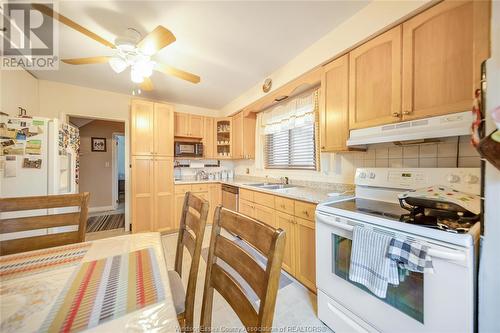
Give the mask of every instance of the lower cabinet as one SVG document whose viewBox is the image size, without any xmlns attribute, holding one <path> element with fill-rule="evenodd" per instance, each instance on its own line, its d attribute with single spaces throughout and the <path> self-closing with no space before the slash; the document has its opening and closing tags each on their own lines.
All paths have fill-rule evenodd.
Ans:
<svg viewBox="0 0 500 333">
<path fill-rule="evenodd" d="M 296 217 L 296 232 L 295 255 L 296 263 L 295 276 L 299 281 L 312 290 L 316 290 L 316 270 L 315 263 L 316 265 L 315 246 L 315 222 Z"/>
<path fill-rule="evenodd" d="M 210 206 L 209 213 L 207 221 L 208 224 L 212 224 L 213 222 L 214 215 L 215 209 L 217 206 L 221 205 L 222 201 L 222 195 L 221 184 L 209 184 L 208 190 L 208 194 Z"/>
<path fill-rule="evenodd" d="M 274 208 L 270 208 L 256 203 L 254 203 L 254 218 L 269 225 L 273 227 L 276 227 L 275 220 L 275 212 Z"/>
<path fill-rule="evenodd" d="M 286 233 L 286 240 L 282 266 L 289 274 L 295 275 L 296 267 L 295 253 L 296 253 L 295 247 L 296 239 L 296 232 L 295 217 L 292 215 L 277 211 L 276 214 L 276 227 L 283 229 Z"/>
<path fill-rule="evenodd" d="M 132 232 L 164 231 L 173 229 L 172 218 L 172 201 L 174 193 L 172 180 L 173 164 L 173 157 L 167 157 L 137 156 L 132 156 L 131 161 L 132 212 Z"/>
<path fill-rule="evenodd" d="M 207 224 L 212 224 L 213 220 L 214 212 L 216 207 L 221 204 L 222 200 L 222 193 L 220 184 L 216 183 L 217 184 L 189 184 L 175 185 L 175 193 L 173 202 L 174 208 L 174 219 L 175 223 L 174 230 L 177 230 L 179 228 L 185 193 L 190 192 L 199 197 L 208 201 L 209 203 L 209 210 L 207 218 Z"/>
<path fill-rule="evenodd" d="M 316 288 L 315 227 L 315 212 L 316 204 L 291 199 L 279 196 L 274 196 L 269 194 L 256 191 L 242 190 L 240 192 L 239 205 L 239 212 L 275 227 L 283 229 L 286 233 L 286 240 L 282 268 L 292 275 L 300 282 L 310 289 L 315 292 Z"/>
</svg>

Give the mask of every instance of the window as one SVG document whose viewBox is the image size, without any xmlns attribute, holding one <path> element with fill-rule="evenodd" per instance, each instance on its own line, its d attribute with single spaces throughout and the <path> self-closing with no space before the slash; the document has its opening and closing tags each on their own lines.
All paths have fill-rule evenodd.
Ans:
<svg viewBox="0 0 500 333">
<path fill-rule="evenodd" d="M 316 141 L 315 124 L 311 123 L 294 129 L 280 131 L 272 134 L 267 134 L 265 140 L 264 154 L 265 158 L 265 168 L 300 169 L 316 169 Z"/>
</svg>

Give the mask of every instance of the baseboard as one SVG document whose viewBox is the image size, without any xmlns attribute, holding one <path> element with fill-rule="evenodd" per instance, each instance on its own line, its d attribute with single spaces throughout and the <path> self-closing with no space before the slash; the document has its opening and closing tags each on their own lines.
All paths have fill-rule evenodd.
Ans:
<svg viewBox="0 0 500 333">
<path fill-rule="evenodd" d="M 98 207 L 89 207 L 88 210 L 89 213 L 99 212 L 115 210 L 113 206 L 100 206 Z"/>
</svg>

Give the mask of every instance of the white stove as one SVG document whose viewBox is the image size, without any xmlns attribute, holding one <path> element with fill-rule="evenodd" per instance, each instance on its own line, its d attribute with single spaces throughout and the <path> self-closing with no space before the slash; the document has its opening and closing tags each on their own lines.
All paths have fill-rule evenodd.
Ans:
<svg viewBox="0 0 500 333">
<path fill-rule="evenodd" d="M 400 206 L 397 195 L 408 190 L 435 185 L 443 185 L 459 191 L 475 194 L 480 194 L 480 168 L 399 169 L 373 168 L 357 170 L 355 178 L 356 194 L 354 198 L 321 203 L 316 209 L 316 257 L 318 297 L 318 317 L 336 332 L 433 332 L 474 332 L 474 301 L 477 243 L 479 235 L 479 222 L 470 228 L 467 233 L 459 234 L 438 229 L 434 226 L 410 223 L 405 217 L 410 213 Z M 390 286 L 386 299 L 378 298 L 362 286 L 349 280 L 349 269 L 352 232 L 354 225 L 361 225 L 400 238 L 413 239 L 428 246 L 435 270 L 434 274 L 409 272 L 400 286 Z"/>
</svg>

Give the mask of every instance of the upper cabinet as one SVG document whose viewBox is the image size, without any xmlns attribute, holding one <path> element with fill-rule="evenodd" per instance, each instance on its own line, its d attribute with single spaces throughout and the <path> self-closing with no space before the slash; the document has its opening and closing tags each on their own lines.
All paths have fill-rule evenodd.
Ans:
<svg viewBox="0 0 500 333">
<path fill-rule="evenodd" d="M 220 159 L 230 159 L 232 156 L 232 136 L 233 130 L 231 117 L 227 117 L 223 118 L 215 118 L 215 130 L 216 152 L 216 157 Z"/>
<path fill-rule="evenodd" d="M 234 159 L 250 159 L 254 158 L 255 154 L 255 133 L 256 119 L 255 114 L 251 113 L 245 117 L 245 112 L 241 111 L 232 117 L 233 133 L 232 148 L 233 146 L 232 157 Z"/>
<path fill-rule="evenodd" d="M 489 1 L 445 1 L 414 17 L 403 24 L 403 120 L 433 116 L 449 113 L 465 111 L 470 109 L 474 92 L 479 86 L 481 62 L 487 58 L 488 52 L 488 21 Z"/>
<path fill-rule="evenodd" d="M 153 139 L 154 152 L 156 155 L 167 156 L 173 156 L 174 154 L 173 135 L 174 137 L 174 125 L 173 121 L 174 115 L 174 109 L 172 105 L 156 103 L 154 105 L 154 141 Z"/>
<path fill-rule="evenodd" d="M 324 66 L 321 84 L 322 88 L 320 110 L 320 133 L 321 151 L 327 152 L 347 150 L 346 143 L 349 134 L 348 99 L 349 65 L 349 56 L 347 54 L 339 58 Z"/>
<path fill-rule="evenodd" d="M 175 113 L 174 119 L 175 117 L 174 126 L 175 130 L 174 135 L 178 137 L 202 138 L 204 133 L 204 117 L 202 116 L 183 113 Z"/>
<path fill-rule="evenodd" d="M 401 26 L 397 26 L 360 46 L 349 53 L 349 123 L 351 129 L 375 126 L 400 121 L 401 112 Z"/>
<path fill-rule="evenodd" d="M 155 103 L 141 100 L 132 100 L 131 107 L 131 151 L 132 155 L 152 155 L 154 150 L 153 138 L 154 108 L 154 104 Z"/>
<path fill-rule="evenodd" d="M 173 106 L 167 104 L 163 104 L 140 100 L 132 100 L 131 105 L 131 154 L 137 156 L 141 155 L 146 156 L 154 155 L 169 156 L 173 156 L 173 121 L 174 111 Z"/>
<path fill-rule="evenodd" d="M 215 150 L 216 149 L 215 144 L 215 119 L 211 117 L 204 117 L 204 133 L 202 141 L 203 141 L 204 157 L 207 158 L 214 158 L 216 157 Z"/>
</svg>

